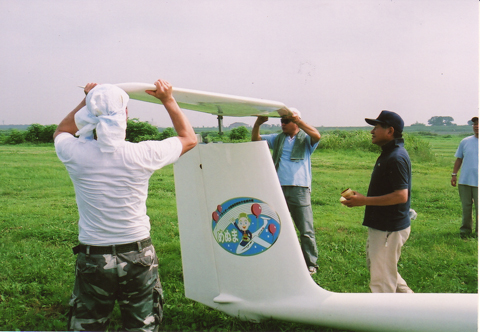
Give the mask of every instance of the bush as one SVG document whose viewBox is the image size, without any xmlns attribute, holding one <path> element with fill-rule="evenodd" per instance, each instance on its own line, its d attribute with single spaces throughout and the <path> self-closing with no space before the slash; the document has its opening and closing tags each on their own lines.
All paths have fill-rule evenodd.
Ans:
<svg viewBox="0 0 480 332">
<path fill-rule="evenodd" d="M 415 133 L 418 135 L 423 136 L 433 137 L 434 136 L 438 136 L 438 134 L 433 132 L 427 131 L 420 131 Z"/>
<path fill-rule="evenodd" d="M 324 149 L 333 150 L 338 150 L 351 149 L 374 152 L 380 152 L 381 150 L 379 147 L 371 143 L 371 134 L 367 131 L 363 130 L 349 131 L 336 130 L 322 135 L 320 143 L 320 148 Z"/>
<path fill-rule="evenodd" d="M 381 153 L 381 148 L 371 143 L 371 135 L 369 131 L 362 130 L 352 131 L 346 131 L 336 130 L 322 135 L 322 138 L 320 142 L 320 148 L 330 150 L 357 150 Z M 434 160 L 434 155 L 432 152 L 430 143 L 413 134 L 404 133 L 403 135 L 405 142 L 405 149 L 407 150 L 411 157 L 419 158 L 424 161 Z"/>
<path fill-rule="evenodd" d="M 405 140 L 405 148 L 411 156 L 417 159 L 424 161 L 430 161 L 435 159 L 434 154 L 432 151 L 432 147 L 429 142 L 422 139 L 418 136 L 411 134 L 404 133 L 403 136 Z"/>
<path fill-rule="evenodd" d="M 232 129 L 229 135 L 229 138 L 232 140 L 245 140 L 249 136 L 249 132 L 247 128 L 243 126 L 240 126 L 240 127 Z"/>
<path fill-rule="evenodd" d="M 159 140 L 163 140 L 170 137 L 173 137 L 177 135 L 174 129 L 170 127 L 168 128 L 167 128 L 160 133 L 158 137 Z"/>
<path fill-rule="evenodd" d="M 202 137 L 202 141 L 205 143 L 209 143 L 223 141 L 224 139 L 224 135 L 219 133 L 215 131 L 205 131 L 201 133 Z"/>
<path fill-rule="evenodd" d="M 159 140 L 158 138 L 158 134 L 156 135 L 146 135 L 136 136 L 133 140 L 132 142 L 134 143 L 138 143 L 144 141 Z"/>
<path fill-rule="evenodd" d="M 10 145 L 20 144 L 25 142 L 25 132 L 22 132 L 16 129 L 12 129 L 10 133 L 6 138 L 5 140 L 5 144 L 12 144 Z"/>
<path fill-rule="evenodd" d="M 49 125 L 45 126 L 38 124 L 33 124 L 28 127 L 26 131 L 20 131 L 16 129 L 6 132 L 2 132 L 0 138 L 0 144 L 20 144 L 25 142 L 36 143 L 53 143 L 53 135 L 57 128 L 57 125 Z M 137 119 L 130 119 L 127 121 L 126 140 L 135 143 L 147 140 L 161 140 L 177 135 L 173 128 L 167 128 L 161 133 L 159 133 L 158 128 L 146 122 L 142 122 Z"/>
<path fill-rule="evenodd" d="M 6 134 L 6 131 L 2 130 L 0 130 L 0 144 L 4 144 L 7 142 L 5 142 L 8 137 L 8 134 Z"/>
<path fill-rule="evenodd" d="M 46 125 L 43 129 L 39 137 L 39 141 L 43 143 L 52 143 L 54 142 L 53 138 L 53 134 L 54 134 L 57 128 L 57 125 Z"/>
<path fill-rule="evenodd" d="M 39 143 L 40 141 L 40 137 L 44 128 L 44 126 L 39 124 L 33 124 L 28 127 L 26 132 L 25 135 L 25 141 L 35 143 Z"/>
<path fill-rule="evenodd" d="M 174 129 L 170 127 L 165 129 L 161 132 L 159 132 L 158 128 L 152 125 L 147 122 L 142 122 L 137 119 L 127 120 L 126 140 L 128 141 L 136 143 L 143 141 L 150 140 L 162 140 L 167 138 L 176 136 L 177 134 Z"/>
<path fill-rule="evenodd" d="M 27 129 L 25 136 L 25 141 L 33 143 L 53 143 L 53 135 L 58 125 L 49 125 L 45 126 L 38 124 L 31 124 Z"/>
<path fill-rule="evenodd" d="M 129 119 L 127 122 L 126 136 L 126 140 L 132 142 L 138 142 L 142 141 L 147 140 L 157 139 L 159 132 L 157 128 L 147 122 L 142 122 L 137 119 Z"/>
<path fill-rule="evenodd" d="M 241 142 L 250 141 L 250 131 L 246 127 L 242 126 L 241 127 L 235 128 L 230 131 L 226 133 L 220 133 L 217 131 L 202 131 L 201 134 L 203 143 L 210 143 L 221 142 L 226 143 Z"/>
</svg>

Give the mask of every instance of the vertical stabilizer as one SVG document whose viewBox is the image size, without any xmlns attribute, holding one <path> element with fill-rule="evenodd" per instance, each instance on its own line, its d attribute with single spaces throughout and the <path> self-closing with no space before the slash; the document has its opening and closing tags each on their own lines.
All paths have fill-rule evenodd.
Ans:
<svg viewBox="0 0 480 332">
<path fill-rule="evenodd" d="M 263 289 L 267 284 L 274 289 L 276 280 L 281 280 L 282 291 L 271 292 L 269 297 L 274 298 L 279 295 L 295 295 L 298 289 L 298 284 L 316 286 L 308 273 L 296 235 L 271 158 L 266 142 L 252 142 L 239 144 L 201 144 L 181 158 L 175 165 L 175 177 L 179 225 L 186 296 L 192 299 L 215 308 L 236 301 L 261 301 L 265 299 Z M 252 238 L 243 242 L 239 218 L 240 214 L 245 214 L 250 223 L 247 230 Z M 290 288 L 283 284 L 284 281 L 290 281 Z M 288 261 L 290 264 L 283 264 L 278 259 Z"/>
</svg>

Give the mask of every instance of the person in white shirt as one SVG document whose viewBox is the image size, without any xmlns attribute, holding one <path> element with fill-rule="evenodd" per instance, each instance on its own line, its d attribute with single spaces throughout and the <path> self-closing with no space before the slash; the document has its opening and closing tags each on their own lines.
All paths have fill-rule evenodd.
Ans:
<svg viewBox="0 0 480 332">
<path fill-rule="evenodd" d="M 471 120 L 473 124 L 473 129 L 474 135 L 464 138 L 461 142 L 456 152 L 455 157 L 457 158 L 454 164 L 451 182 L 451 186 L 457 186 L 457 174 L 461 168 L 460 176 L 458 180 L 458 186 L 459 194 L 462 205 L 462 225 L 460 229 L 460 235 L 463 237 L 470 235 L 473 231 L 473 210 L 472 208 L 474 203 L 475 207 L 475 217 L 476 221 L 475 232 L 478 236 L 478 138 L 479 134 L 478 129 L 478 117 L 473 117 Z"/>
<path fill-rule="evenodd" d="M 161 141 L 149 141 L 134 143 L 124 141 L 128 112 L 127 105 L 129 97 L 123 90 L 113 85 L 90 83 L 84 89 L 86 96 L 77 107 L 62 120 L 54 134 L 56 154 L 66 167 L 74 186 L 79 215 L 79 245 L 73 249 L 77 255 L 75 284 L 70 303 L 68 330 L 105 330 L 115 303 L 119 302 L 124 330 L 157 331 L 163 316 L 163 296 L 158 271 L 158 260 L 150 238 L 150 220 L 146 213 L 146 201 L 148 193 L 148 181 L 154 171 L 174 162 L 198 143 L 193 129 L 172 95 L 172 86 L 167 81 L 159 80 L 155 82 L 156 90 L 146 92 L 161 101 L 168 113 L 178 136 Z"/>
</svg>

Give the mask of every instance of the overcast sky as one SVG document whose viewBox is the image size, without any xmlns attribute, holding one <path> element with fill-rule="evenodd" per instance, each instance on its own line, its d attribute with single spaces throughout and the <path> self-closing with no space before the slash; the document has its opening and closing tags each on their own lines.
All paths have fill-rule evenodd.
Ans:
<svg viewBox="0 0 480 332">
<path fill-rule="evenodd" d="M 452 116 L 456 124 L 463 125 L 479 111 L 479 2 L 475 0 L 153 0 L 104 0 L 100 1 L 86 0 L 0 0 L 0 124 L 57 124 L 83 99 L 83 91 L 76 86 L 89 82 L 108 83 L 140 82 L 152 83 L 159 78 L 167 79 L 176 87 L 214 92 L 279 101 L 302 111 L 302 118 L 314 126 L 365 126 L 364 117 L 376 117 L 383 108 L 400 113 L 407 125 L 417 122 L 426 123 L 433 116 Z M 129 116 L 164 127 L 172 126 L 162 106 L 132 100 L 129 105 Z M 185 111 L 193 126 L 217 126 L 216 115 Z M 254 118 L 225 117 L 224 122 L 226 126 L 234 122 L 253 124 Z M 269 123 L 280 123 L 277 118 Z"/>
</svg>

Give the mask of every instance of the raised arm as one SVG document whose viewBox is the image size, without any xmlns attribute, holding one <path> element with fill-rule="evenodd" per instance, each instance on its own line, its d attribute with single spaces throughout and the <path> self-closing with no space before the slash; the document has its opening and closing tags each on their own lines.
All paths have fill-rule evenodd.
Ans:
<svg viewBox="0 0 480 332">
<path fill-rule="evenodd" d="M 289 119 L 293 122 L 309 136 L 310 136 L 312 145 L 316 143 L 320 140 L 321 136 L 321 135 L 316 128 L 308 124 L 299 117 L 298 115 L 299 114 L 294 112 L 294 115 L 286 118 Z"/>
<path fill-rule="evenodd" d="M 301 128 L 307 135 L 311 137 L 311 143 L 312 145 L 320 141 L 321 135 L 316 128 L 308 124 L 300 119 L 300 121 L 296 122 L 296 123 L 300 129 Z"/>
<path fill-rule="evenodd" d="M 84 97 L 79 105 L 73 110 L 61 121 L 53 135 L 53 139 L 60 134 L 65 132 L 74 135 L 78 130 L 78 129 L 75 123 L 75 114 L 82 108 L 86 105 L 86 101 Z M 98 83 L 89 83 L 85 86 L 84 91 L 85 95 L 87 95 L 89 91 L 95 87 Z"/>
<path fill-rule="evenodd" d="M 195 133 L 186 116 L 181 110 L 172 94 L 173 89 L 169 82 L 160 79 L 155 82 L 156 90 L 154 91 L 148 90 L 145 92 L 159 99 L 167 110 L 172 121 L 174 127 L 182 144 L 182 155 L 197 145 L 197 139 Z"/>
<path fill-rule="evenodd" d="M 259 116 L 254 124 L 253 129 L 252 127 L 251 140 L 254 141 L 259 141 L 261 140 L 260 133 L 260 126 L 264 123 L 268 121 L 268 117 L 264 116 Z"/>
</svg>

